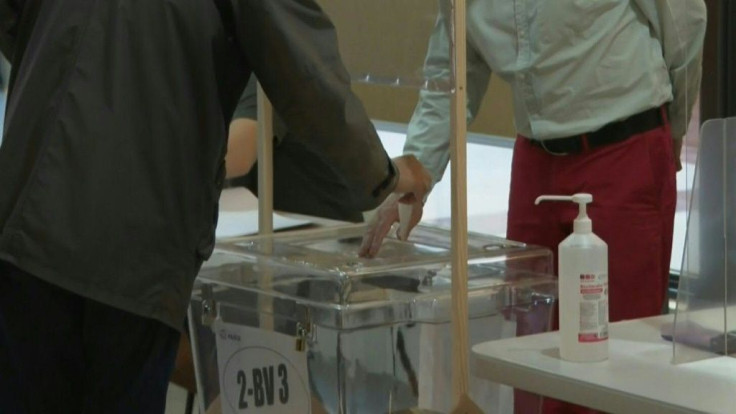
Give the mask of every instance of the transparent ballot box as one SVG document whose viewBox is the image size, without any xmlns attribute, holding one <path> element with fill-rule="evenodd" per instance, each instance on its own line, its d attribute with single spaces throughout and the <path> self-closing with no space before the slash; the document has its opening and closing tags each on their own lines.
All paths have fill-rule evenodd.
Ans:
<svg viewBox="0 0 736 414">
<path fill-rule="evenodd" d="M 219 244 L 210 260 L 205 263 L 196 281 L 189 313 L 190 329 L 202 413 L 355 413 L 446 412 L 451 408 L 450 323 L 451 301 L 450 236 L 447 230 L 418 226 L 408 242 L 387 238 L 377 259 L 362 259 L 357 254 L 365 227 L 355 225 L 241 239 Z M 552 275 L 552 255 L 550 250 L 471 233 L 469 237 L 469 333 L 471 346 L 484 341 L 549 330 L 558 286 Z M 489 414 L 512 407 L 512 390 L 473 377 L 471 395 Z"/>
<path fill-rule="evenodd" d="M 736 356 L 736 117 L 724 119 L 715 119 L 705 122 L 702 128 L 691 199 L 682 269 L 679 284 L 674 326 L 665 326 L 663 336 L 674 341 L 673 358 L 675 363 L 689 362 L 724 355 Z"/>
</svg>

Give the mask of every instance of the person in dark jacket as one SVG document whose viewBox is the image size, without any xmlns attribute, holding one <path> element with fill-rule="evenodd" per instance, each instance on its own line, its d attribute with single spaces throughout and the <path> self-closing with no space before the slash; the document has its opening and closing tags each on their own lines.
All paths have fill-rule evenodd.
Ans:
<svg viewBox="0 0 736 414">
<path fill-rule="evenodd" d="M 273 122 L 274 143 L 275 147 L 273 163 L 274 208 L 278 210 L 350 222 L 363 222 L 362 211 L 354 209 L 348 202 L 350 189 L 344 181 L 330 166 L 330 162 L 319 153 L 310 148 L 307 140 L 302 139 L 289 132 L 280 116 L 274 113 Z M 258 171 L 255 156 L 257 144 L 257 79 L 252 76 L 241 96 L 230 126 L 226 164 L 227 176 L 230 180 L 231 185 L 246 187 L 256 195 L 258 190 Z"/>
<path fill-rule="evenodd" d="M 409 193 L 405 200 L 422 199 L 430 179 L 412 156 L 389 160 L 360 102 L 350 90 L 349 78 L 337 52 L 334 27 L 313 0 L 0 0 L 0 49 L 12 65 L 3 144 L 0 148 L 0 413 L 105 412 L 144 413 L 163 411 L 167 384 L 194 277 L 213 249 L 218 197 L 224 179 L 227 126 L 250 73 L 254 72 L 290 130 L 308 139 L 304 144 L 324 157 L 349 188 L 348 203 L 358 211 L 376 207 L 390 192 Z"/>
</svg>

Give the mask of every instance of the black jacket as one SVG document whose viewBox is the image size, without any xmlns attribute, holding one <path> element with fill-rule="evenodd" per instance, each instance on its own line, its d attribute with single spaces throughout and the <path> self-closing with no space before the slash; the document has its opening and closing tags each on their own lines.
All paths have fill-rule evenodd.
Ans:
<svg viewBox="0 0 736 414">
<path fill-rule="evenodd" d="M 357 211 L 375 207 L 395 185 L 394 170 L 359 101 L 350 91 L 349 78 L 338 56 L 334 27 L 313 0 L 232 0 L 236 41 L 230 41 L 213 0 L 0 0 L 0 49 L 13 63 L 3 142 L 0 152 L 0 258 L 49 282 L 89 298 L 181 328 L 193 280 L 202 261 L 211 254 L 219 193 L 223 180 L 227 125 L 251 70 L 256 73 L 273 104 L 295 135 L 310 138 L 305 144 L 326 157 L 351 190 L 350 202 Z"/>
<path fill-rule="evenodd" d="M 351 207 L 350 203 L 345 203 L 349 198 L 350 189 L 341 177 L 334 172 L 329 161 L 324 159 L 320 153 L 313 151 L 307 146 L 308 141 L 295 136 L 288 131 L 278 113 L 273 113 L 273 128 L 275 149 L 273 160 L 273 206 L 277 210 L 352 222 L 363 222 L 362 212 Z M 255 77 L 251 77 L 234 112 L 233 118 L 257 119 L 257 83 Z M 247 187 L 253 194 L 258 194 L 258 165 L 257 161 L 247 175 L 230 180 L 230 185 Z"/>
</svg>

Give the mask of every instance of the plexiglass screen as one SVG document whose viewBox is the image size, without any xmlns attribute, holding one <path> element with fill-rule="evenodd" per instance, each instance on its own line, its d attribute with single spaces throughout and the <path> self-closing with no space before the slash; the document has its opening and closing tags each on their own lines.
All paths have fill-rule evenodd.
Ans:
<svg viewBox="0 0 736 414">
<path fill-rule="evenodd" d="M 674 361 L 678 363 L 698 360 L 719 355 L 733 354 L 736 349 L 736 260 L 736 176 L 736 118 L 707 121 L 702 127 L 701 142 L 694 180 L 683 265 L 678 292 L 677 307 L 674 328 L 662 333 L 664 337 L 674 337 Z"/>
<path fill-rule="evenodd" d="M 450 55 L 451 47 L 451 7 L 449 1 L 421 0 L 316 0 L 332 20 L 336 28 L 342 57 L 354 82 L 390 85 L 440 91 L 448 91 L 452 89 L 451 75 L 452 71 Z M 434 58 L 426 60 L 430 39 Z"/>
</svg>

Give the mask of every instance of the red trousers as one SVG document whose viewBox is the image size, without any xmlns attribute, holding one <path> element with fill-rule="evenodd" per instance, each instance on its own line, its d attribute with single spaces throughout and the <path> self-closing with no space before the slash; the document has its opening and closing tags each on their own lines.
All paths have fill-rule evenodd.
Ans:
<svg viewBox="0 0 736 414">
<path fill-rule="evenodd" d="M 661 314 L 665 300 L 669 273 L 676 199 L 675 169 L 670 128 L 667 124 L 656 129 L 632 136 L 621 142 L 591 149 L 578 154 L 560 156 L 550 154 L 521 136 L 517 138 L 513 155 L 507 237 L 512 240 L 548 247 L 555 252 L 555 269 L 557 269 L 557 245 L 572 232 L 573 221 L 579 211 L 576 204 L 564 202 L 546 202 L 535 206 L 534 201 L 539 195 L 571 195 L 575 193 L 589 193 L 593 195 L 593 203 L 588 206 L 588 213 L 593 223 L 593 231 L 609 245 L 609 318 L 611 322 Z M 545 398 L 542 413 L 587 413 L 596 411 Z M 515 399 L 516 414 L 539 413 L 538 400 L 525 393 L 518 392 Z"/>
</svg>

